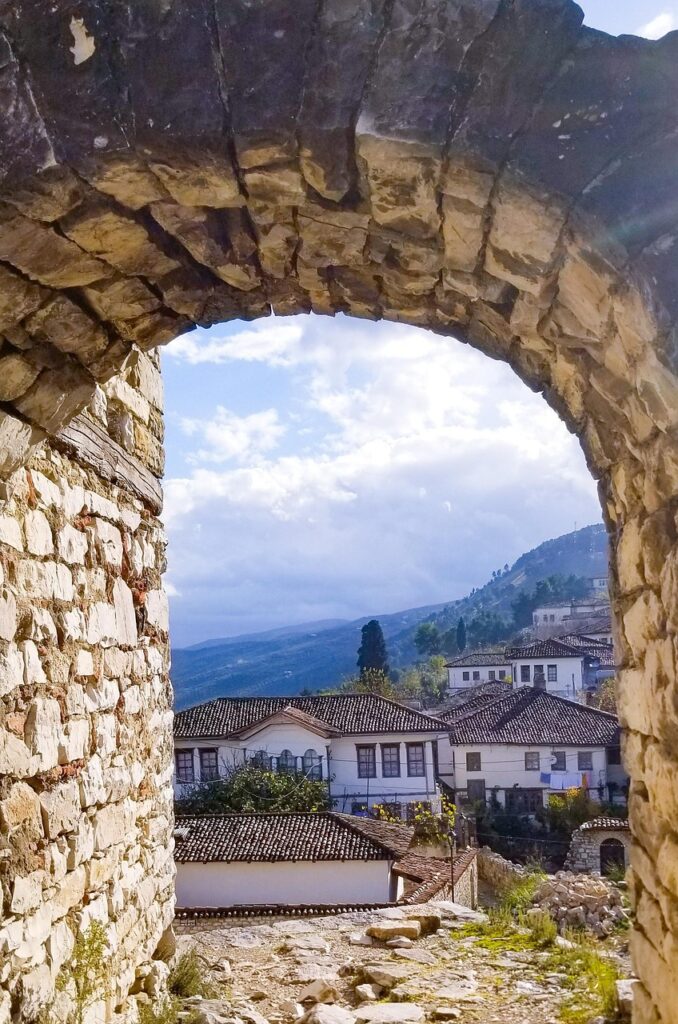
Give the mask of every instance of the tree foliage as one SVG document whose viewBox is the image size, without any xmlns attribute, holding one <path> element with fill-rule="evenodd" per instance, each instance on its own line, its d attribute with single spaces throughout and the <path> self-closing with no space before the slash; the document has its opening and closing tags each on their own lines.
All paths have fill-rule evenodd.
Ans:
<svg viewBox="0 0 678 1024">
<path fill-rule="evenodd" d="M 245 764 L 233 768 L 228 775 L 212 782 L 199 785 L 187 796 L 176 802 L 177 814 L 194 815 L 235 812 L 299 812 L 328 810 L 330 805 L 326 782 L 309 778 L 302 774 L 278 772 L 252 764 Z"/>
<path fill-rule="evenodd" d="M 374 668 L 365 669 L 359 676 L 352 676 L 345 679 L 341 687 L 342 692 L 357 693 L 370 693 L 393 699 L 397 698 L 398 687 L 384 671 Z"/>
<path fill-rule="evenodd" d="M 466 649 L 467 643 L 467 639 L 466 626 L 463 617 L 460 617 L 456 629 L 456 637 L 457 649 L 460 654 Z"/>
<path fill-rule="evenodd" d="M 592 701 L 592 706 L 600 710 L 616 714 L 618 714 L 616 689 L 617 683 L 615 678 L 609 678 L 602 681 L 597 691 L 593 696 Z"/>
<path fill-rule="evenodd" d="M 494 611 L 480 611 L 470 622 L 468 628 L 468 640 L 471 647 L 477 647 L 506 640 L 508 628 L 504 619 Z"/>
<path fill-rule="evenodd" d="M 442 637 L 437 625 L 429 621 L 420 624 L 415 634 L 414 641 L 418 651 L 421 655 L 430 656 L 439 654 L 442 648 Z"/>
<path fill-rule="evenodd" d="M 567 576 L 560 574 L 555 574 L 537 582 L 535 588 L 531 593 L 521 590 L 517 596 L 511 604 L 513 615 L 514 624 L 516 628 L 522 628 L 532 624 L 532 616 L 535 608 L 556 601 L 562 601 L 574 600 L 585 597 L 589 590 L 589 586 L 585 578 L 571 574 Z"/>
<path fill-rule="evenodd" d="M 361 643 L 358 651 L 357 666 L 361 675 L 369 670 L 376 670 L 388 675 L 389 669 L 386 646 L 381 626 L 378 620 L 374 619 L 363 625 L 361 632 Z"/>
</svg>

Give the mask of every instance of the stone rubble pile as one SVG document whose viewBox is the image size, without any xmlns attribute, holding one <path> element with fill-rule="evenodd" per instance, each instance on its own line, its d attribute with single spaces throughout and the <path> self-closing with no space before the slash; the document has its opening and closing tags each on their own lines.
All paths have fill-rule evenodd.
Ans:
<svg viewBox="0 0 678 1024">
<path fill-rule="evenodd" d="M 569 928 L 585 928 L 601 939 L 608 936 L 619 926 L 628 921 L 628 916 L 623 906 L 622 892 L 617 885 L 599 876 L 561 871 L 541 882 L 534 896 L 535 907 L 527 914 L 543 911 L 548 912 L 558 924 L 561 933 Z"/>
</svg>

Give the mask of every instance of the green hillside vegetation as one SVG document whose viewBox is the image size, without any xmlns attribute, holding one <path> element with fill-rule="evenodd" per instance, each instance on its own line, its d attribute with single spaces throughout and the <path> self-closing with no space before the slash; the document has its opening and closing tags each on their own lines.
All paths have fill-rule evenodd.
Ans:
<svg viewBox="0 0 678 1024">
<path fill-rule="evenodd" d="M 361 642 L 361 631 L 371 618 L 378 618 L 388 653 L 388 664 L 398 681 L 422 661 L 429 676 L 436 676 L 437 668 L 428 665 L 431 658 L 451 656 L 458 652 L 457 636 L 460 618 L 464 620 L 467 649 L 510 640 L 538 601 L 577 595 L 587 578 L 607 573 L 607 539 L 603 525 L 594 525 L 546 542 L 521 556 L 514 564 L 494 571 L 488 582 L 460 600 L 390 614 L 366 617 L 352 622 L 321 622 L 207 643 L 173 651 L 172 677 L 178 709 L 219 696 L 293 695 L 305 691 L 335 689 L 356 675 L 356 653 Z M 423 647 L 414 641 L 422 624 L 427 625 L 426 633 L 443 639 Z M 436 685 L 427 680 L 426 689 Z"/>
</svg>

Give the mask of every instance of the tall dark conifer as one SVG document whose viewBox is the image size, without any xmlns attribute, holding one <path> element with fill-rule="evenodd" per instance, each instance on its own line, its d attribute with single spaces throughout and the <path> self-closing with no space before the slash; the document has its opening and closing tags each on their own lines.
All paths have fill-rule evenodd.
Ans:
<svg viewBox="0 0 678 1024">
<path fill-rule="evenodd" d="M 378 620 L 371 620 L 361 629 L 361 642 L 358 652 L 357 666 L 362 677 L 369 670 L 375 670 L 381 672 L 386 676 L 389 671 L 387 651 L 381 626 Z"/>
<path fill-rule="evenodd" d="M 466 628 L 463 617 L 460 617 L 457 627 L 456 638 L 457 646 L 459 653 L 463 653 L 467 645 Z"/>
</svg>

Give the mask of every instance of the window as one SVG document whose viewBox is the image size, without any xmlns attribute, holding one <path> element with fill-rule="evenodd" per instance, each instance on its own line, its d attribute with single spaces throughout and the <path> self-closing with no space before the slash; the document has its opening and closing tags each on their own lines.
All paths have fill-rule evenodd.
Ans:
<svg viewBox="0 0 678 1024">
<path fill-rule="evenodd" d="M 543 616 L 543 621 L 546 622 L 548 621 L 548 616 L 549 615 L 545 614 Z"/>
<path fill-rule="evenodd" d="M 194 783 L 194 775 L 193 750 L 175 750 L 176 777 L 178 782 L 183 783 Z"/>
<path fill-rule="evenodd" d="M 513 788 L 505 790 L 505 802 L 506 810 L 516 813 L 533 814 L 540 810 L 544 807 L 543 789 L 531 789 Z"/>
<path fill-rule="evenodd" d="M 314 749 L 310 748 L 303 754 L 303 769 L 304 773 L 309 779 L 318 780 L 322 779 L 322 763 L 321 758 Z"/>
<path fill-rule="evenodd" d="M 578 771 L 593 771 L 593 756 L 591 751 L 578 751 L 577 758 L 577 763 Z"/>
<path fill-rule="evenodd" d="M 493 670 L 489 670 L 488 677 L 489 675 L 489 680 L 494 681 L 495 679 L 495 671 Z"/>
<path fill-rule="evenodd" d="M 557 665 L 547 665 L 547 678 L 548 682 L 557 682 Z"/>
<path fill-rule="evenodd" d="M 551 614 L 550 617 L 550 622 L 555 622 L 555 614 Z"/>
<path fill-rule="evenodd" d="M 395 778 L 400 777 L 400 748 L 399 744 L 385 744 L 381 746 L 382 768 L 382 774 L 384 778 Z"/>
<path fill-rule="evenodd" d="M 469 779 L 467 782 L 467 798 L 469 802 L 474 804 L 478 803 L 485 804 L 486 800 L 486 787 L 484 779 Z"/>
<path fill-rule="evenodd" d="M 621 750 L 619 746 L 614 747 L 608 747 L 606 752 L 607 756 L 607 766 L 616 765 L 621 765 Z"/>
<path fill-rule="evenodd" d="M 462 674 L 462 680 L 465 681 L 470 681 L 470 672 L 466 671 L 465 670 Z"/>
<path fill-rule="evenodd" d="M 218 749 L 203 749 L 199 751 L 200 763 L 200 773 L 202 781 L 212 781 L 219 778 L 218 763 Z"/>
<path fill-rule="evenodd" d="M 473 676 L 472 674 L 473 681 L 479 681 L 480 679 L 480 671 L 473 671 Z"/>
<path fill-rule="evenodd" d="M 566 751 L 553 751 L 551 755 L 551 771 L 566 771 Z"/>
<path fill-rule="evenodd" d="M 266 769 L 270 768 L 270 759 L 266 750 L 260 749 L 254 755 L 252 759 L 254 765 L 259 768 Z"/>
<path fill-rule="evenodd" d="M 351 806 L 351 814 L 358 816 L 368 816 L 368 806 L 366 803 L 358 802 L 354 802 Z"/>
<path fill-rule="evenodd" d="M 540 755 L 538 751 L 536 752 L 525 752 L 525 771 L 536 771 L 540 770 Z"/>
<path fill-rule="evenodd" d="M 389 816 L 389 817 L 402 819 L 402 806 L 400 802 L 385 802 L 381 805 Z"/>
<path fill-rule="evenodd" d="M 520 665 L 520 676 L 521 682 L 528 683 L 530 682 L 530 665 Z"/>
<path fill-rule="evenodd" d="M 285 748 L 281 753 L 278 759 L 278 773 L 293 773 L 296 768 L 296 759 L 291 750 Z"/>
<path fill-rule="evenodd" d="M 499 680 L 504 680 L 506 676 L 506 674 L 505 670 L 501 669 L 498 672 L 498 676 Z"/>
<path fill-rule="evenodd" d="M 376 778 L 376 750 L 374 745 L 366 746 L 356 746 L 357 756 L 357 769 L 359 778 Z"/>
<path fill-rule="evenodd" d="M 425 768 L 424 743 L 409 743 L 406 745 L 407 757 L 407 774 L 411 777 L 421 777 L 425 776 Z"/>
<path fill-rule="evenodd" d="M 466 757 L 466 767 L 467 771 L 481 771 L 481 752 L 467 752 Z"/>
</svg>

